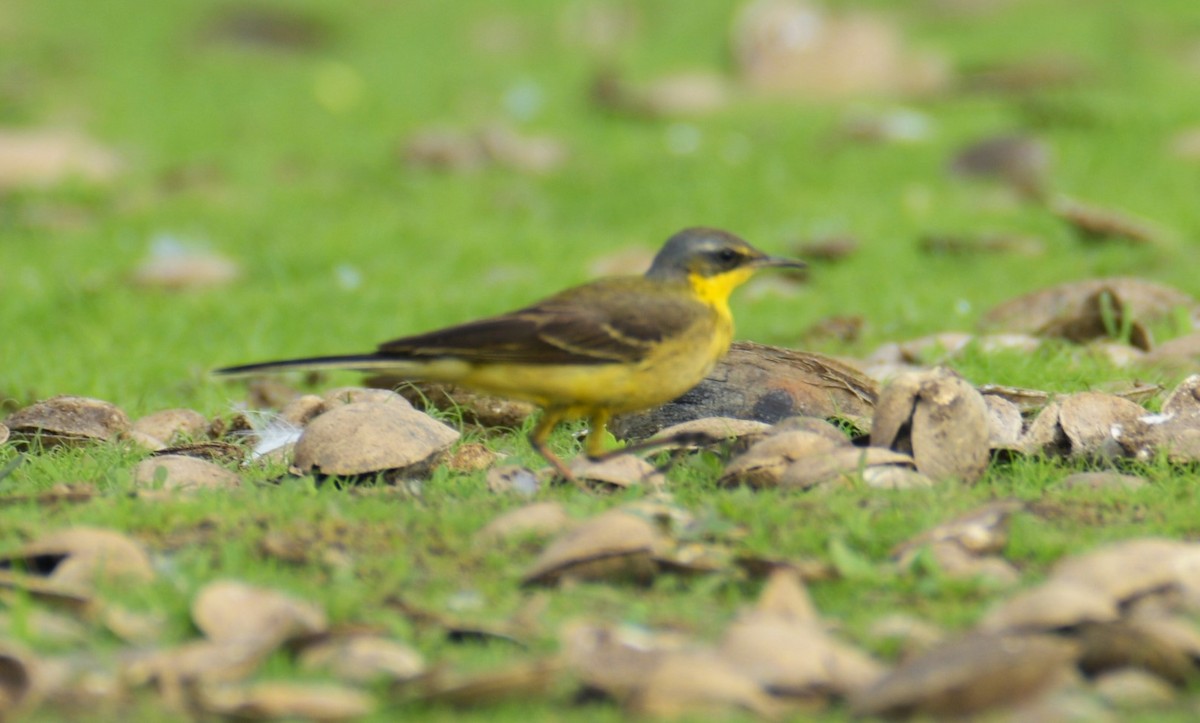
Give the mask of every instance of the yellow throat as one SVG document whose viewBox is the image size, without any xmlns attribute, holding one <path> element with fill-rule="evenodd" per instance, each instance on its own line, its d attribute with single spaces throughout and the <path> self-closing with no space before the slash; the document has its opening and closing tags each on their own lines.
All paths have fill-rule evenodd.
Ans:
<svg viewBox="0 0 1200 723">
<path fill-rule="evenodd" d="M 733 290 L 745 282 L 753 275 L 755 270 L 751 268 L 740 268 L 712 276 L 706 276 L 694 273 L 688 274 L 688 282 L 694 294 L 703 302 L 717 311 L 722 319 L 732 322 L 732 317 L 728 304 L 728 300 Z"/>
</svg>

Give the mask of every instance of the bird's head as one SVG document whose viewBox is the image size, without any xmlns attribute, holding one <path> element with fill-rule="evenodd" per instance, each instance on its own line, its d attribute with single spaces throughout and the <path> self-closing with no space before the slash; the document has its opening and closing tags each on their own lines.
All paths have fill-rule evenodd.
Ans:
<svg viewBox="0 0 1200 723">
<path fill-rule="evenodd" d="M 759 269 L 772 267 L 791 268 L 805 268 L 805 264 L 800 261 L 769 256 L 732 233 L 714 228 L 697 227 L 683 230 L 669 238 L 655 258 L 645 277 L 653 279 L 687 281 L 695 293 L 707 302 L 723 304 L 733 290 L 747 280 Z"/>
</svg>

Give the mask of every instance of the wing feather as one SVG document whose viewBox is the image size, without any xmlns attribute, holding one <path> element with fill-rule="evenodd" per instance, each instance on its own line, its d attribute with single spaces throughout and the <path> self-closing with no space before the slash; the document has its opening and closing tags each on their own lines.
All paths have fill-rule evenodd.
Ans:
<svg viewBox="0 0 1200 723">
<path fill-rule="evenodd" d="M 414 359 L 455 358 L 474 363 L 573 364 L 629 363 L 644 360 L 657 343 L 704 320 L 711 312 L 707 306 L 691 297 L 685 287 L 633 278 L 603 280 L 577 287 L 520 310 L 419 335 L 389 341 L 379 346 L 378 355 Z"/>
</svg>

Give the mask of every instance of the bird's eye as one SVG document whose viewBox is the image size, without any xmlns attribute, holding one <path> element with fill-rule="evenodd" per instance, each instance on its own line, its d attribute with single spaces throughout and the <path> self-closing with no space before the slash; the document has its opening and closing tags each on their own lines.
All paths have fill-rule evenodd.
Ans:
<svg viewBox="0 0 1200 723">
<path fill-rule="evenodd" d="M 734 250 L 729 248 L 724 248 L 717 252 L 717 258 L 721 261 L 727 263 L 734 261 L 739 257 L 738 253 Z"/>
</svg>

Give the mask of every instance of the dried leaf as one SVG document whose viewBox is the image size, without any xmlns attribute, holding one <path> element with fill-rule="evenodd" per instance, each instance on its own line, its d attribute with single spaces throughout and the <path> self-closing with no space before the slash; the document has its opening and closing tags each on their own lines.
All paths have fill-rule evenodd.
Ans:
<svg viewBox="0 0 1200 723">
<path fill-rule="evenodd" d="M 657 633 L 629 626 L 601 625 L 583 621 L 572 621 L 563 627 L 559 637 L 564 657 L 568 665 L 586 687 L 620 701 L 626 701 L 642 686 L 650 671 L 656 666 L 665 653 L 689 646 L 691 641 L 669 633 Z"/>
<path fill-rule="evenodd" d="M 744 5 L 735 18 L 732 43 L 736 71 L 744 83 L 757 90 L 778 95 L 815 98 L 835 98 L 858 95 L 929 93 L 945 86 L 948 74 L 944 61 L 938 56 L 916 54 L 906 48 L 897 28 L 880 17 L 859 12 L 830 15 L 815 5 L 799 0 L 755 0 Z"/>
<path fill-rule="evenodd" d="M 257 640 L 218 641 L 198 640 L 167 649 L 135 655 L 123 664 L 122 677 L 134 685 L 155 684 L 169 698 L 180 698 L 185 687 L 194 682 L 225 682 L 242 680 L 253 674 L 274 650 Z"/>
<path fill-rule="evenodd" d="M 406 475 L 420 475 L 440 457 L 460 436 L 458 432 L 422 413 L 402 401 L 383 403 L 364 402 L 348 404 L 332 409 L 314 419 L 305 429 L 294 449 L 294 465 L 302 473 L 313 471 L 330 475 L 355 475 L 397 470 Z"/>
<path fill-rule="evenodd" d="M 218 580 L 207 585 L 198 592 L 192 604 L 192 616 L 196 625 L 207 638 L 218 643 L 228 642 L 261 641 L 264 647 L 271 648 L 285 641 L 322 632 L 328 627 L 324 611 L 312 604 L 273 590 L 252 586 L 235 580 Z"/>
<path fill-rule="evenodd" d="M 874 683 L 884 672 L 883 666 L 861 651 L 833 638 L 816 621 L 800 622 L 756 612 L 733 622 L 723 636 L 719 648 L 721 657 L 774 695 L 799 698 L 820 697 L 831 694 L 844 697 Z"/>
<path fill-rule="evenodd" d="M 1090 586 L 1072 580 L 1052 578 L 1044 583 L 1016 594 L 992 609 L 981 621 L 979 626 L 981 630 L 999 632 L 1054 632 L 1074 627 L 1087 622 L 1109 622 L 1119 619 L 1120 613 L 1114 598 Z"/>
<path fill-rule="evenodd" d="M 569 466 L 576 479 L 591 487 L 623 489 L 636 485 L 643 485 L 649 489 L 661 489 L 666 483 L 665 476 L 657 469 L 644 460 L 631 454 L 622 454 L 609 457 L 599 461 L 593 461 L 582 456 L 572 459 Z"/>
<path fill-rule="evenodd" d="M 728 81 L 724 77 L 711 72 L 697 71 L 681 73 L 662 77 L 640 84 L 631 83 L 610 70 L 599 74 L 593 82 L 591 92 L 593 100 L 603 108 L 644 118 L 673 118 L 701 116 L 715 112 L 727 106 L 732 99 Z"/>
<path fill-rule="evenodd" d="M 918 470 L 934 479 L 956 478 L 966 482 L 973 482 L 983 475 L 989 459 L 987 406 L 979 392 L 955 374 L 945 369 L 936 370 L 899 377 L 886 387 L 880 397 L 876 417 L 872 424 L 872 444 L 901 451 L 911 450 Z"/>
<path fill-rule="evenodd" d="M 931 623 L 909 614 L 900 612 L 885 615 L 873 621 L 868 631 L 869 636 L 877 640 L 884 640 L 899 644 L 901 651 L 901 658 L 907 658 L 929 650 L 942 641 L 945 636 L 942 629 Z"/>
<path fill-rule="evenodd" d="M 252 4 L 223 6 L 207 21 L 202 33 L 204 40 L 266 50 L 297 52 L 314 51 L 327 46 L 332 39 L 331 26 L 321 17 L 306 14 L 293 8 Z"/>
<path fill-rule="evenodd" d="M 506 701 L 535 699 L 544 695 L 557 678 L 563 667 L 561 662 L 552 659 L 512 664 L 502 669 L 442 680 L 432 679 L 422 692 L 421 700 L 427 703 L 449 705 L 462 708 L 489 706 Z"/>
<path fill-rule="evenodd" d="M 121 169 L 122 163 L 114 152 L 75 132 L 49 129 L 16 130 L 12 129 L 0 129 L 0 190 L 48 187 L 76 178 L 96 185 L 111 182 Z"/>
<path fill-rule="evenodd" d="M 698 448 L 698 443 L 685 443 L 665 444 L 669 440 L 697 439 L 704 438 L 734 442 L 734 448 L 749 444 L 769 433 L 774 427 L 764 422 L 726 417 L 706 417 L 669 426 L 656 433 L 651 439 L 664 441 L 663 449 Z"/>
<path fill-rule="evenodd" d="M 476 539 L 484 543 L 534 536 L 548 536 L 562 532 L 570 527 L 573 523 L 562 504 L 557 502 L 541 502 L 514 509 L 495 518 L 476 534 Z"/>
<path fill-rule="evenodd" d="M 195 457 L 176 455 L 150 457 L 134 467 L 132 473 L 135 486 L 149 488 L 161 487 L 164 491 L 186 492 L 204 489 L 225 489 L 241 487 L 241 479 L 237 474 L 215 464 Z"/>
<path fill-rule="evenodd" d="M 357 689 L 326 683 L 312 683 L 269 682 L 243 687 L 200 687 L 196 696 L 197 707 L 206 713 L 243 721 L 293 719 L 316 721 L 344 721 L 357 720 L 374 712 L 377 706 L 370 695 Z"/>
<path fill-rule="evenodd" d="M 1165 399 L 1162 406 L 1162 414 L 1180 417 L 1191 417 L 1200 416 L 1200 374 L 1193 374 L 1182 381 Z"/>
<path fill-rule="evenodd" d="M 1046 406 L 1051 400 L 1051 395 L 1047 392 L 1040 390 L 1028 389 L 1003 385 L 985 384 L 978 387 L 979 392 L 984 395 L 986 401 L 987 397 L 994 396 L 1011 403 L 1017 407 L 1022 414 L 1028 413 L 1039 410 Z"/>
<path fill-rule="evenodd" d="M 36 665 L 35 660 L 31 653 L 15 649 L 6 645 L 0 652 L 0 717 L 7 720 L 22 708 L 33 687 L 33 669 Z"/>
<path fill-rule="evenodd" d="M 1184 574 L 1195 575 L 1200 569 L 1195 567 L 1200 558 L 1200 545 L 1162 538 L 1141 538 L 1107 544 L 1085 553 L 1060 560 L 1050 573 L 1054 579 L 1071 581 L 1090 587 L 1121 602 L 1145 593 L 1167 587 L 1196 584 L 1184 578 Z"/>
<path fill-rule="evenodd" d="M 1070 642 L 1053 636 L 974 633 L 938 646 L 927 652 L 903 662 L 873 685 L 851 697 L 851 708 L 855 714 L 891 717 L 920 715 L 943 716 L 967 716 L 995 708 L 1015 705 L 1032 698 L 1066 681 L 1077 654 L 1077 647 Z"/>
<path fill-rule="evenodd" d="M 1100 471 L 1096 472 L 1082 472 L 1074 473 L 1063 478 L 1057 482 L 1056 486 L 1068 489 L 1113 490 L 1130 491 L 1144 488 L 1149 484 L 1147 480 L 1141 477 L 1112 471 Z"/>
<path fill-rule="evenodd" d="M 663 654 L 649 670 L 641 684 L 630 697 L 626 705 L 633 714 L 669 719 L 689 716 L 723 714 L 731 712 L 746 711 L 767 718 L 775 717 L 779 708 L 757 683 L 723 658 L 708 651 L 672 651 Z"/>
<path fill-rule="evenodd" d="M 494 124 L 484 127 L 479 133 L 480 141 L 484 151 L 492 161 L 501 166 L 528 173 L 543 174 L 553 172 L 565 164 L 569 151 L 563 142 L 555 138 L 543 135 L 539 136 L 523 135 L 503 125 Z"/>
<path fill-rule="evenodd" d="M 802 576 L 794 567 L 778 567 L 770 572 L 754 608 L 755 612 L 769 615 L 779 619 L 798 623 L 818 621 L 818 613 L 809 595 Z"/>
<path fill-rule="evenodd" d="M 768 488 L 777 486 L 785 469 L 795 461 L 830 452 L 839 447 L 849 447 L 849 441 L 843 436 L 839 442 L 818 433 L 798 430 L 777 432 L 755 443 L 744 453 L 730 461 L 718 481 L 723 486 L 745 485 L 755 488 Z"/>
<path fill-rule="evenodd" d="M 934 486 L 933 480 L 924 474 L 906 466 L 896 465 L 875 465 L 862 469 L 861 476 L 863 483 L 868 487 L 872 489 L 905 490 L 930 488 Z M 909 460 L 905 460 L 905 464 L 909 464 Z"/>
<path fill-rule="evenodd" d="M 1121 456 L 1122 451 L 1114 436 L 1114 428 L 1119 429 L 1134 423 L 1147 412 L 1139 405 L 1112 395 L 1096 392 L 1081 392 L 1062 399 L 1059 415 L 1059 423 L 1070 441 L 1072 456 L 1107 457 Z"/>
<path fill-rule="evenodd" d="M 316 642 L 303 647 L 298 659 L 302 669 L 326 669 L 339 679 L 356 683 L 372 683 L 382 680 L 401 682 L 414 679 L 425 671 L 424 659 L 418 652 L 403 643 L 378 636 L 362 634 L 340 635 L 323 636 Z"/>
<path fill-rule="evenodd" d="M 952 234 L 933 234 L 922 236 L 918 242 L 919 251 L 933 255 L 952 256 L 1009 255 L 1036 257 L 1045 253 L 1045 244 L 1037 237 L 1005 233 L 973 235 Z"/>
<path fill-rule="evenodd" d="M 30 573 L 48 577 L 56 583 L 82 591 L 90 590 L 96 582 L 116 583 L 149 582 L 155 575 L 150 559 L 143 547 L 129 537 L 112 530 L 80 526 L 61 530 L 44 535 L 25 545 L 16 553 L 0 558 L 0 568 L 19 566 Z"/>
<path fill-rule="evenodd" d="M 1134 277 L 1112 277 L 1108 278 L 1069 282 L 1020 296 L 998 305 L 985 313 L 981 323 L 984 328 L 992 330 L 1005 330 L 1033 334 L 1039 334 L 1048 329 L 1062 328 L 1069 325 L 1069 320 L 1096 316 L 1097 302 L 1103 294 L 1120 300 L 1123 312 L 1133 319 L 1144 324 L 1152 324 L 1168 318 L 1179 307 L 1193 309 L 1197 302 L 1188 294 L 1167 286 Z"/>
<path fill-rule="evenodd" d="M 967 177 L 992 178 L 1008 183 L 1015 191 L 1028 198 L 1039 199 L 1044 195 L 1049 181 L 1048 176 L 1051 164 L 1051 150 L 1045 141 L 1031 136 L 1014 134 L 991 137 L 973 143 L 956 153 L 950 164 L 950 172 Z"/>
<path fill-rule="evenodd" d="M 1050 207 L 1054 214 L 1075 228 L 1085 241 L 1117 240 L 1147 245 L 1162 245 L 1165 241 L 1165 233 L 1147 220 L 1130 216 L 1122 212 L 1106 209 L 1061 195 L 1052 200 Z"/>
<path fill-rule="evenodd" d="M 1030 425 L 1021 438 L 1020 448 L 1026 455 L 1036 455 L 1043 454 L 1048 455 L 1065 456 L 1070 450 L 1070 441 L 1061 427 L 1060 420 L 1061 404 L 1056 401 L 1046 405 Z"/>
<path fill-rule="evenodd" d="M 121 409 L 107 402 L 90 398 L 64 395 L 54 397 L 19 410 L 3 421 L 15 438 L 26 441 L 39 440 L 46 446 L 62 445 L 75 445 L 91 441 L 115 439 L 130 428 L 129 418 Z"/>
<path fill-rule="evenodd" d="M 667 541 L 651 521 L 617 508 L 579 524 L 551 542 L 521 579 L 524 584 L 554 584 L 566 578 L 588 580 L 619 579 L 631 578 L 643 582 L 654 575 L 656 567 L 651 558 L 654 553 L 664 551 Z"/>
<path fill-rule="evenodd" d="M 990 449 L 1020 449 L 1020 441 L 1022 433 L 1023 421 L 1020 408 L 1011 401 L 993 394 L 984 394 L 983 399 L 987 408 L 988 420 L 988 441 Z"/>
<path fill-rule="evenodd" d="M 841 479 L 853 479 L 861 474 L 865 477 L 867 469 L 875 467 L 900 466 L 913 466 L 914 462 L 909 455 L 878 447 L 846 447 L 834 449 L 830 452 L 801 459 L 789 465 L 780 476 L 778 485 L 787 488 L 808 489 L 818 485 Z"/>
<path fill-rule="evenodd" d="M 1086 674 L 1093 676 L 1103 672 L 1129 667 L 1144 669 L 1176 685 L 1184 685 L 1195 677 L 1196 669 L 1189 654 L 1171 641 L 1140 625 L 1135 621 L 1118 621 L 1098 623 L 1086 623 L 1080 626 L 1075 636 L 1081 647 L 1079 667 Z"/>
<path fill-rule="evenodd" d="M 140 418 L 132 424 L 130 431 L 143 434 L 161 441 L 165 445 L 203 437 L 208 425 L 207 418 L 192 409 L 166 409 Z"/>
<path fill-rule="evenodd" d="M 891 551 L 891 557 L 903 566 L 909 565 L 918 551 L 928 545 L 935 543 L 953 543 L 971 555 L 987 555 L 1001 552 L 1008 543 L 1008 526 L 1011 515 L 1024 509 L 1025 504 L 1018 500 L 1002 500 L 984 505 L 936 526 L 897 546 Z"/>
<path fill-rule="evenodd" d="M 1132 668 L 1121 668 L 1104 673 L 1096 677 L 1092 687 L 1098 696 L 1110 705 L 1121 709 L 1145 711 L 1149 709 L 1166 707 L 1176 702 L 1178 696 L 1170 684 L 1162 678 L 1145 671 Z"/>
</svg>

